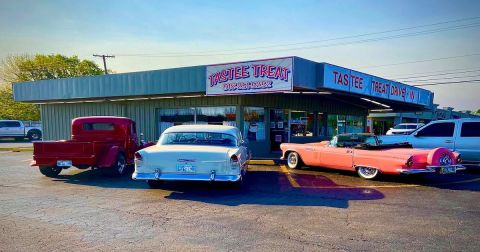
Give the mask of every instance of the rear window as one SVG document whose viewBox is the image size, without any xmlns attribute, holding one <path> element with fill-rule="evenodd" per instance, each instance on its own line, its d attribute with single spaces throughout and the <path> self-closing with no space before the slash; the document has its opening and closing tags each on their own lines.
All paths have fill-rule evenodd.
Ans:
<svg viewBox="0 0 480 252">
<path fill-rule="evenodd" d="M 3 126 L 8 127 L 20 127 L 20 123 L 18 122 L 10 121 L 4 122 L 5 125 Z"/>
<path fill-rule="evenodd" d="M 461 137 L 480 137 L 480 122 L 464 122 L 462 125 L 461 133 Z"/>
<path fill-rule="evenodd" d="M 170 133 L 166 133 L 161 136 L 159 143 L 162 145 L 176 145 L 174 144 L 182 145 L 199 145 L 222 146 L 226 146 L 233 147 L 237 145 L 237 140 L 234 136 L 227 134 L 220 133 L 200 132 L 174 132 Z"/>
<path fill-rule="evenodd" d="M 83 126 L 83 130 L 102 130 L 109 131 L 114 130 L 114 125 L 111 123 L 84 123 Z"/>
</svg>

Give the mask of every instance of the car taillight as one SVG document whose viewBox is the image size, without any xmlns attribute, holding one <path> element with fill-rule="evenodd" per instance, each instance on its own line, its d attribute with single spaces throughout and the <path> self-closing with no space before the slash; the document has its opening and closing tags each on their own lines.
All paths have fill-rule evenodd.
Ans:
<svg viewBox="0 0 480 252">
<path fill-rule="evenodd" d="M 463 162 L 462 157 L 461 159 L 461 155 L 458 155 L 457 159 L 456 160 L 457 164 L 459 164 Z"/>
<path fill-rule="evenodd" d="M 141 154 L 137 152 L 134 154 L 135 160 L 142 160 L 143 158 Z"/>
<path fill-rule="evenodd" d="M 413 161 L 413 157 L 410 157 L 407 161 L 406 163 L 407 167 L 412 167 L 414 163 Z"/>
<path fill-rule="evenodd" d="M 237 156 L 236 155 L 232 155 L 231 157 L 231 161 L 234 162 L 238 162 L 239 160 Z"/>
</svg>

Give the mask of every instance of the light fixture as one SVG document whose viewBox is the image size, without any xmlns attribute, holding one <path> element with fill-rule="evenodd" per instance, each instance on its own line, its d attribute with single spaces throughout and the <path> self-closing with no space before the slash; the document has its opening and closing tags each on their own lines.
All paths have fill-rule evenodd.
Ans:
<svg viewBox="0 0 480 252">
<path fill-rule="evenodd" d="M 390 108 L 390 106 L 384 104 L 379 102 L 375 101 L 365 98 L 361 98 L 362 100 L 367 101 L 372 103 L 386 108 Z"/>
</svg>

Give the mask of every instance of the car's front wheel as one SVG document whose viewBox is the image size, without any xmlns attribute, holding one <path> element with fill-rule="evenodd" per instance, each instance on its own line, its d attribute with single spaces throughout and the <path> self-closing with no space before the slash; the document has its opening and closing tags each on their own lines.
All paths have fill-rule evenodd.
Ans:
<svg viewBox="0 0 480 252">
<path fill-rule="evenodd" d="M 299 154 L 296 152 L 290 152 L 287 156 L 287 164 L 290 169 L 296 169 L 301 167 L 302 163 L 302 161 Z"/>
<path fill-rule="evenodd" d="M 48 177 L 54 178 L 58 176 L 62 170 L 62 168 L 57 166 L 40 166 L 39 169 L 42 174 Z"/>
<path fill-rule="evenodd" d="M 357 167 L 357 172 L 360 177 L 366 179 L 372 179 L 376 178 L 379 174 L 379 173 L 378 169 L 370 167 L 365 167 L 359 166 L 361 167 Z"/>
</svg>

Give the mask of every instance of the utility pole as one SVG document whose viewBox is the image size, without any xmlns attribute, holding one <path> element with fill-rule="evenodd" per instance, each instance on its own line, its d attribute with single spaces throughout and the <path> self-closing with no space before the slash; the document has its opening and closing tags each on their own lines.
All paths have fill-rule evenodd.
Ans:
<svg viewBox="0 0 480 252">
<path fill-rule="evenodd" d="M 115 56 L 113 55 L 99 55 L 95 54 L 92 56 L 97 57 L 101 57 L 103 59 L 104 69 L 105 74 L 108 74 L 106 63 L 106 58 L 115 58 Z"/>
</svg>

